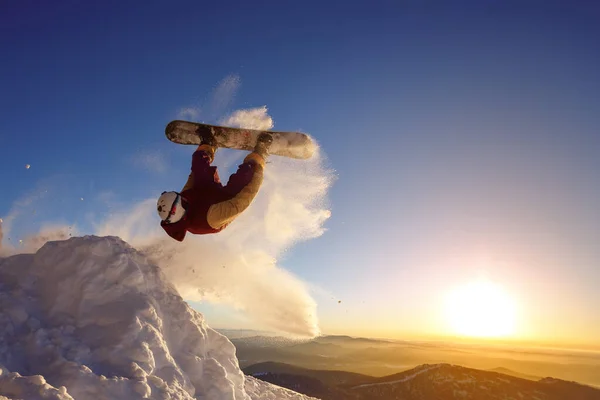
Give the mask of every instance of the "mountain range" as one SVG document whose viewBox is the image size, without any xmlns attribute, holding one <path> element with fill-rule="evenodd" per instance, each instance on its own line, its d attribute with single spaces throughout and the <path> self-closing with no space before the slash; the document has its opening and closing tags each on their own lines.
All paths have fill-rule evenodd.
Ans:
<svg viewBox="0 0 600 400">
<path fill-rule="evenodd" d="M 550 376 L 567 381 L 573 381 L 600 388 L 600 353 L 591 351 L 586 352 L 574 350 L 509 346 L 505 345 L 479 345 L 460 343 L 359 338 L 347 336 L 322 336 L 307 340 L 295 340 L 283 337 L 265 336 L 253 336 L 243 337 L 229 338 L 236 347 L 236 354 L 241 368 L 264 362 L 275 362 L 293 365 L 312 370 L 337 370 L 377 377 L 389 376 L 425 364 L 452 364 L 481 370 L 497 372 L 511 376 L 531 380 L 536 380 Z"/>
<path fill-rule="evenodd" d="M 341 371 L 321 370 L 313 370 L 297 367 L 287 364 L 268 362 L 253 365 L 243 369 L 244 373 L 258 379 L 324 400 L 443 400 L 466 399 L 489 400 L 521 400 L 525 399 L 546 400 L 600 400 L 600 389 L 576 383 L 553 378 L 544 378 L 537 380 L 530 380 L 495 371 L 486 371 L 444 363 L 438 364 L 425 364 L 403 372 L 383 377 L 377 377 Z M 513 371 L 505 370 L 513 375 Z"/>
</svg>

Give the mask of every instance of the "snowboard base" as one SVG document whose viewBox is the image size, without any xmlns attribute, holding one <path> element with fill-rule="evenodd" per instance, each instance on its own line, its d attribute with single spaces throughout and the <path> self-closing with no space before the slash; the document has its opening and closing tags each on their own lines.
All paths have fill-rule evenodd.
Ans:
<svg viewBox="0 0 600 400">
<path fill-rule="evenodd" d="M 175 143 L 187 145 L 199 145 L 203 134 L 212 134 L 215 138 L 217 142 L 217 147 L 253 151 L 259 134 L 266 133 L 272 135 L 273 141 L 268 154 L 299 159 L 307 159 L 311 157 L 315 151 L 316 146 L 310 136 L 304 133 L 298 132 L 285 132 L 239 128 L 227 127 L 193 122 L 180 120 L 173 120 L 165 127 L 165 134 L 168 139 Z"/>
</svg>

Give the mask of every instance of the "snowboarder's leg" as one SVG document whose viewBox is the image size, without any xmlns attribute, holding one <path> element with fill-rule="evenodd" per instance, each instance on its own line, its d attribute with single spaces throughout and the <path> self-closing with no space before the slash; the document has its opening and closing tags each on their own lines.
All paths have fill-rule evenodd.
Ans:
<svg viewBox="0 0 600 400">
<path fill-rule="evenodd" d="M 205 144 L 200 144 L 202 145 L 199 145 L 195 152 L 204 152 L 209 158 L 209 164 L 213 162 L 217 148 L 217 147 Z"/>
<path fill-rule="evenodd" d="M 268 150 L 272 142 L 272 137 L 267 134 L 260 136 L 259 137 L 256 145 L 254 151 L 246 156 L 242 164 L 238 166 L 237 172 L 230 176 L 229 180 L 225 188 L 226 191 L 232 195 L 236 195 L 245 187 L 250 183 L 256 170 L 252 165 L 259 165 L 263 170 L 268 156 Z"/>
<path fill-rule="evenodd" d="M 218 172 L 216 167 L 211 166 L 217 147 L 206 144 L 200 144 L 192 156 L 192 163 L 191 172 L 188 177 L 188 179 L 181 192 L 192 188 L 195 183 L 213 181 L 217 183 L 220 183 Z"/>
<path fill-rule="evenodd" d="M 267 143 L 261 142 L 261 147 L 256 149 L 251 153 L 246 156 L 243 163 L 239 166 L 237 172 L 230 177 L 224 189 L 234 196 L 232 199 L 212 205 L 208 211 L 207 220 L 211 227 L 218 229 L 230 223 L 238 216 L 247 209 L 257 195 L 263 181 L 264 171 L 268 149 L 271 141 L 267 141 Z"/>
</svg>

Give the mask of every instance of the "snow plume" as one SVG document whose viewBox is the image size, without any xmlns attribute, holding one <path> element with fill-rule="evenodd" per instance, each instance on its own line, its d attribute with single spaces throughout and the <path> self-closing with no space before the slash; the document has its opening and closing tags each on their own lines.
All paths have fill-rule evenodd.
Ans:
<svg viewBox="0 0 600 400">
<path fill-rule="evenodd" d="M 229 75 L 220 81 L 214 89 L 208 99 L 204 99 L 204 104 L 194 104 L 180 109 L 177 114 L 179 119 L 197 121 L 203 121 L 209 123 L 217 119 L 217 116 L 223 114 L 234 98 L 236 93 L 240 86 L 240 77 L 237 75 Z"/>
<path fill-rule="evenodd" d="M 4 238 L 3 229 L 3 220 L 4 219 L 0 218 L 0 256 L 2 256 L 3 252 L 3 236 Z"/>
<path fill-rule="evenodd" d="M 127 213 L 117 214 L 97 228 L 97 234 L 119 236 L 155 261 L 187 300 L 222 302 L 240 309 L 256 322 L 282 332 L 300 336 L 313 336 L 319 334 L 315 302 L 310 295 L 307 285 L 277 264 L 277 259 L 296 242 L 318 237 L 324 233 L 324 223 L 330 216 L 326 196 L 334 175 L 325 165 L 325 158 L 318 150 L 310 160 L 296 160 L 271 155 L 267 165 L 263 185 L 253 203 L 244 213 L 223 231 L 216 235 L 188 235 L 182 243 L 174 241 L 161 230 L 156 212 L 156 197 L 136 205 Z M 266 108 L 233 113 L 229 119 L 245 120 L 247 124 L 259 122 L 244 118 L 251 114 L 263 121 L 267 119 Z"/>
<path fill-rule="evenodd" d="M 153 150 L 145 149 L 146 150 L 141 150 L 134 155 L 131 160 L 134 166 L 152 172 L 161 174 L 165 172 L 167 169 L 168 162 L 164 154 L 157 150 Z"/>
<path fill-rule="evenodd" d="M 14 244 L 11 243 L 2 245 L 2 228 L 0 223 L 0 257 L 3 256 L 26 253 L 33 253 L 40 249 L 43 245 L 49 241 L 60 240 L 64 240 L 77 235 L 76 228 L 70 226 L 57 224 L 49 224 L 43 225 L 37 233 L 28 235 Z"/>
<path fill-rule="evenodd" d="M 220 120 L 220 124 L 225 126 L 246 128 L 251 129 L 269 130 L 269 129 L 273 128 L 274 124 L 272 117 L 268 115 L 266 106 L 257 108 L 238 110 L 226 117 Z"/>
<path fill-rule="evenodd" d="M 4 235 L 8 236 L 12 228 L 13 222 L 19 218 L 30 216 L 35 212 L 35 204 L 46 197 L 47 193 L 48 193 L 47 182 L 43 182 L 38 185 L 26 195 L 14 202 L 8 214 L 3 219 L 3 225 Z"/>
<path fill-rule="evenodd" d="M 46 199 L 53 182 L 52 178 L 39 183 L 28 193 L 14 202 L 7 215 L 0 219 L 0 256 L 37 250 L 43 243 L 38 243 L 33 236 L 20 240 L 14 237 L 13 226 L 17 228 L 21 226 L 32 226 L 35 222 L 36 210 Z M 39 233 L 46 237 L 54 227 L 44 226 Z M 27 247 L 23 244 L 33 241 L 32 246 Z"/>
<path fill-rule="evenodd" d="M 77 234 L 76 228 L 69 226 L 65 221 L 55 220 L 40 222 L 41 219 L 48 215 L 51 210 L 52 199 L 59 193 L 64 190 L 64 183 L 59 175 L 51 177 L 46 178 L 33 185 L 31 190 L 21 197 L 14 201 L 7 214 L 1 218 L 0 227 L 0 256 L 22 253 L 35 252 L 47 241 L 64 239 Z M 34 228 L 38 233 L 26 234 L 30 232 L 34 232 Z"/>
<path fill-rule="evenodd" d="M 77 234 L 72 227 L 65 225 L 50 224 L 44 226 L 35 234 L 26 236 L 22 241 L 22 252 L 32 253 L 37 251 L 46 243 L 50 241 L 61 240 L 65 240 Z"/>
<path fill-rule="evenodd" d="M 177 114 L 179 119 L 188 120 L 195 120 L 199 117 L 200 113 L 199 109 L 195 107 L 185 107 L 181 109 L 180 109 Z"/>
<path fill-rule="evenodd" d="M 211 106 L 210 111 L 212 114 L 219 115 L 230 105 L 236 94 L 240 86 L 240 77 L 237 75 L 229 75 L 220 82 L 212 93 L 210 105 Z"/>
</svg>

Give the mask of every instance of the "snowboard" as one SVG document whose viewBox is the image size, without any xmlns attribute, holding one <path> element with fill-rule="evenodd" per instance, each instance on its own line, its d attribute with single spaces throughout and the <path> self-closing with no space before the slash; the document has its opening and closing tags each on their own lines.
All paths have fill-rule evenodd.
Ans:
<svg viewBox="0 0 600 400">
<path fill-rule="evenodd" d="M 310 136 L 304 133 L 298 132 L 285 132 L 238 128 L 220 126 L 187 121 L 179 120 L 173 120 L 165 128 L 166 137 L 171 141 L 175 143 L 187 145 L 199 145 L 203 134 L 213 134 L 217 142 L 217 147 L 252 151 L 260 134 L 266 132 L 273 136 L 273 141 L 269 149 L 269 154 L 298 159 L 308 159 L 314 154 L 316 146 Z"/>
</svg>

